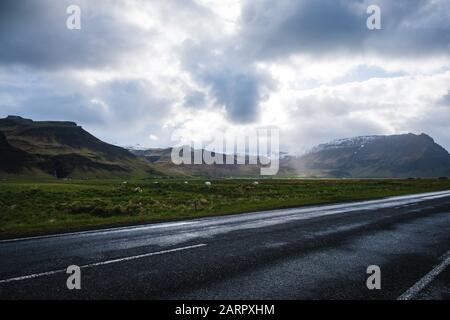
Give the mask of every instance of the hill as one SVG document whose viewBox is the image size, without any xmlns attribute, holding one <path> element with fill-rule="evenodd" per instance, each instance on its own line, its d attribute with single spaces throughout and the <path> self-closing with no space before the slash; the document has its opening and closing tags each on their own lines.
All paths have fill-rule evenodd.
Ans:
<svg viewBox="0 0 450 320">
<path fill-rule="evenodd" d="M 54 176 L 58 178 L 77 177 L 104 177 L 150 174 L 156 172 L 147 161 L 137 157 L 127 150 L 104 142 L 98 139 L 73 122 L 43 121 L 35 121 L 15 116 L 10 116 L 0 120 L 0 145 L 2 152 L 0 163 L 0 171 L 4 174 L 28 174 L 32 172 Z"/>
<path fill-rule="evenodd" d="M 319 145 L 306 154 L 300 157 L 291 157 L 284 162 L 282 166 L 293 169 L 299 176 L 340 177 L 375 178 L 428 177 L 450 176 L 450 154 L 429 136 L 425 134 L 415 135 L 409 134 L 382 136 L 365 136 L 336 140 L 332 142 Z"/>
</svg>

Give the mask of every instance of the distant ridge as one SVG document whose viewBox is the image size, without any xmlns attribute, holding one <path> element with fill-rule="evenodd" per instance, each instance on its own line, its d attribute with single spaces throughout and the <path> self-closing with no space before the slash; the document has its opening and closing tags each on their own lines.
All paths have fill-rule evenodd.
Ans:
<svg viewBox="0 0 450 320">
<path fill-rule="evenodd" d="M 178 176 L 188 176 L 211 177 L 252 177 L 259 176 L 260 172 L 260 165 L 254 164 L 250 165 L 247 156 L 245 165 L 237 164 L 236 157 L 233 164 L 225 164 L 225 154 L 216 154 L 216 157 L 222 157 L 224 164 L 218 164 L 208 165 L 204 163 L 200 165 L 196 164 L 188 164 L 177 165 L 173 164 L 171 158 L 172 148 L 137 149 L 133 148 L 129 150 L 138 156 L 143 157 L 153 164 L 157 169 L 164 172 L 169 175 Z M 192 163 L 194 163 L 193 158 L 191 158 Z"/>
<path fill-rule="evenodd" d="M 121 177 L 177 176 L 228 177 L 259 177 L 260 165 L 174 165 L 171 160 L 171 148 L 149 149 L 144 150 L 133 148 L 129 150 L 103 142 L 92 135 L 74 122 L 66 121 L 35 121 L 17 116 L 10 116 L 0 120 L 0 176 L 19 175 L 46 175 L 58 178 Z M 446 177 L 450 176 L 450 154 L 429 136 L 423 133 L 418 135 L 410 133 L 406 134 L 382 136 L 362 136 L 335 140 L 331 142 L 318 145 L 302 156 L 281 155 L 279 176 L 300 177 L 371 178 Z"/>
<path fill-rule="evenodd" d="M 450 154 L 425 133 L 418 135 L 410 133 L 409 134 L 378 136 L 363 136 L 337 140 L 316 146 L 304 155 L 300 157 L 291 157 L 284 162 L 284 166 L 291 169 L 297 174 L 301 176 L 336 177 L 379 178 L 433 177 L 450 176 Z"/>
</svg>

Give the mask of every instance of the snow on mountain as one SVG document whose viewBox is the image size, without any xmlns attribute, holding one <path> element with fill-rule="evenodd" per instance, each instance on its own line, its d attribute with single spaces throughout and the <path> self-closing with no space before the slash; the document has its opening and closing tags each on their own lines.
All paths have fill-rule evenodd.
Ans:
<svg viewBox="0 0 450 320">
<path fill-rule="evenodd" d="M 382 136 L 370 135 L 372 136 L 361 136 L 349 138 L 339 139 L 313 147 L 308 153 L 314 153 L 319 152 L 325 150 L 343 148 L 364 148 L 368 144 L 373 142 L 385 138 Z"/>
</svg>

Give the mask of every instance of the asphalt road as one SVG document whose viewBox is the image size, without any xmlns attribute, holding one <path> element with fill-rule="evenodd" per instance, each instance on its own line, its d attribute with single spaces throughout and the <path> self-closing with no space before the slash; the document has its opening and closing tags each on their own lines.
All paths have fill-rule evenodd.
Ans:
<svg viewBox="0 0 450 320">
<path fill-rule="evenodd" d="M 379 200 L 269 211 L 221 217 L 205 218 L 187 221 L 75 233 L 62 235 L 0 241 L 0 299 L 134 299 L 411 299 L 450 299 L 450 191 L 391 198 Z M 81 290 L 68 290 L 66 268 L 71 265 L 81 266 Z M 369 290 L 366 285 L 367 269 L 371 265 L 378 265 L 381 271 L 381 290 Z"/>
</svg>

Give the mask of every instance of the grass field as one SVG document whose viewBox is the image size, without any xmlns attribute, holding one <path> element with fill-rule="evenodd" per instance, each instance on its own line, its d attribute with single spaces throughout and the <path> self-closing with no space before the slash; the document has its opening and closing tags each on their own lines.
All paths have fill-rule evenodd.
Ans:
<svg viewBox="0 0 450 320">
<path fill-rule="evenodd" d="M 450 189 L 450 180 L 427 179 L 415 180 L 261 180 L 256 184 L 254 180 L 210 180 L 212 185 L 207 187 L 204 180 L 138 180 L 125 182 L 116 180 L 54 181 L 31 182 L 27 181 L 0 181 L 0 237 L 5 237 L 77 230 L 95 227 L 189 218 L 295 206 L 377 198 L 381 197 Z"/>
</svg>

